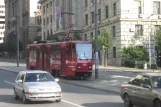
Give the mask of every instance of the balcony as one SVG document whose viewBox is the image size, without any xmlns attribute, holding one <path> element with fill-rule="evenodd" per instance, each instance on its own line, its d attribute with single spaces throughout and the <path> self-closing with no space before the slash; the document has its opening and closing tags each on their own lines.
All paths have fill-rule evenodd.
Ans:
<svg viewBox="0 0 161 107">
<path fill-rule="evenodd" d="M 47 0 L 39 0 L 38 3 L 41 4 Z"/>
</svg>

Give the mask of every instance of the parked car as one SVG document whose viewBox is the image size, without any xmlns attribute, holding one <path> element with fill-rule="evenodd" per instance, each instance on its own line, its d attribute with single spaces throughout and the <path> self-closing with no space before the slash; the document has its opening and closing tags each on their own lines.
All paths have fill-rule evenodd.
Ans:
<svg viewBox="0 0 161 107">
<path fill-rule="evenodd" d="M 22 71 L 18 74 L 14 84 L 14 98 L 16 99 L 21 98 L 23 103 L 28 103 L 30 101 L 48 101 L 55 102 L 53 101 L 61 102 L 62 94 L 60 85 L 57 82 L 60 80 L 58 79 L 54 79 L 54 77 L 49 73 L 45 71 L 41 71 L 36 70 L 32 71 Z"/>
<path fill-rule="evenodd" d="M 133 107 L 133 105 L 136 105 L 146 107 L 161 107 L 161 73 L 150 73 L 152 74 L 138 75 L 134 78 L 130 80 L 127 84 L 122 84 L 121 87 L 121 91 L 120 93 L 121 97 L 124 101 L 124 103 L 125 107 Z"/>
</svg>

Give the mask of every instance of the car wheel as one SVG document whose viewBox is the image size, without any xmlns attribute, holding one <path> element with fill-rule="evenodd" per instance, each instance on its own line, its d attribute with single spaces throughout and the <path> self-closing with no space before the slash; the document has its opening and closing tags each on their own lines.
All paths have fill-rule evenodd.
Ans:
<svg viewBox="0 0 161 107">
<path fill-rule="evenodd" d="M 25 93 L 23 93 L 22 100 L 23 104 L 27 104 L 28 102 L 26 98 Z"/>
<path fill-rule="evenodd" d="M 56 102 L 61 102 L 61 98 L 60 100 L 56 100 Z"/>
<path fill-rule="evenodd" d="M 16 92 L 14 88 L 14 97 L 15 99 L 19 99 L 19 97 Z"/>
<path fill-rule="evenodd" d="M 161 107 L 161 103 L 160 100 L 156 100 L 154 103 L 154 106 L 152 107 Z"/>
<path fill-rule="evenodd" d="M 124 106 L 127 107 L 133 107 L 133 105 L 130 100 L 128 94 L 125 94 L 124 99 Z"/>
</svg>

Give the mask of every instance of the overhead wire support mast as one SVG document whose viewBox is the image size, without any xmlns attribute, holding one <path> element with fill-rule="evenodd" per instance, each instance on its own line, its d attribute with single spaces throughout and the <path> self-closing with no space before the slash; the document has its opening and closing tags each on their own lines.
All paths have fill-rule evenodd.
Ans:
<svg viewBox="0 0 161 107">
<path fill-rule="evenodd" d="M 95 15 L 95 21 L 94 19 L 95 23 L 95 79 L 98 79 L 98 65 L 99 65 L 98 61 L 99 63 L 98 58 L 98 25 L 97 18 L 98 14 L 97 7 L 97 0 L 95 0 L 95 4 L 94 2 L 95 6 L 95 10 L 94 15 L 95 13 L 94 17 Z"/>
<path fill-rule="evenodd" d="M 66 34 L 66 38 L 65 36 L 64 40 L 71 40 L 71 39 L 70 35 L 72 30 L 73 24 L 72 22 L 69 26 L 69 30 Z M 63 14 L 74 15 L 74 13 L 68 12 L 62 12 L 64 13 L 60 13 Z M 73 19 L 72 18 L 72 20 L 73 20 Z"/>
<path fill-rule="evenodd" d="M 17 67 L 19 67 L 19 34 L 20 30 L 19 32 L 20 24 L 19 20 L 20 21 L 19 19 L 20 17 L 19 16 L 19 12 L 17 12 L 17 16 L 16 20 L 17 26 L 17 34 L 16 32 L 17 36 Z M 19 11 L 19 4 L 17 10 Z M 18 0 L 18 2 L 19 2 L 19 1 Z"/>
</svg>

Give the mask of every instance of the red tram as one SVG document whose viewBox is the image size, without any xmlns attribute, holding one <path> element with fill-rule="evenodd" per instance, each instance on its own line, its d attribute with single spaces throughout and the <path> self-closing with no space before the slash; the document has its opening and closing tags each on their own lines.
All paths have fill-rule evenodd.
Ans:
<svg viewBox="0 0 161 107">
<path fill-rule="evenodd" d="M 78 77 L 89 78 L 92 76 L 93 58 L 93 52 L 92 43 L 88 41 L 69 41 L 65 42 L 54 42 L 50 43 L 44 42 L 32 44 L 29 44 L 27 47 L 27 69 L 32 70 L 44 70 L 50 72 L 53 76 L 60 77 L 58 76 L 69 77 Z"/>
</svg>

